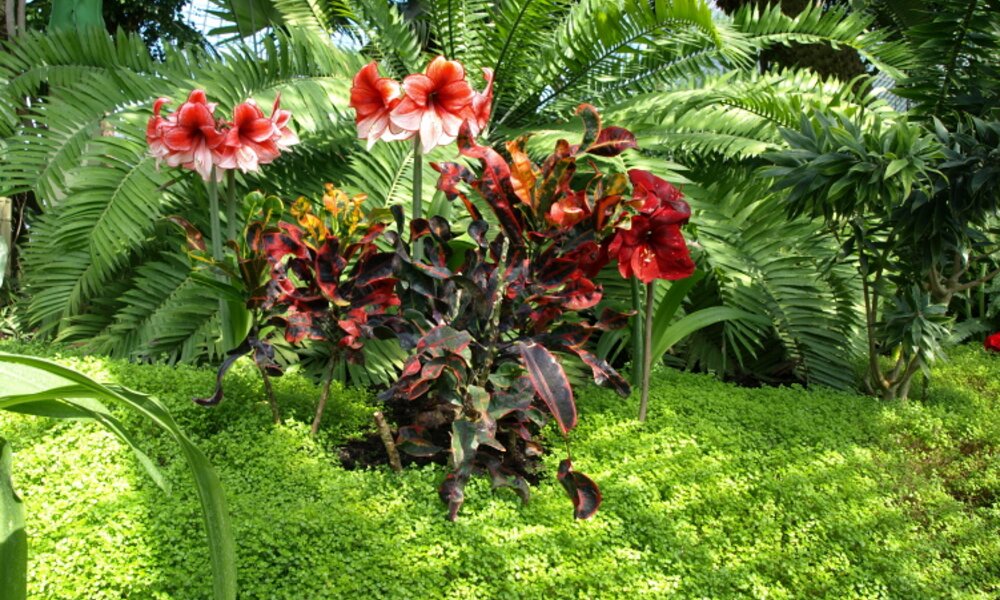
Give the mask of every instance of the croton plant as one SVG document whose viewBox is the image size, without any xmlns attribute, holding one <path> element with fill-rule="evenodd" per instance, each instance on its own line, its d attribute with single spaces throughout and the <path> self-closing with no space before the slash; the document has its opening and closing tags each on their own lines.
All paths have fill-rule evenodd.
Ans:
<svg viewBox="0 0 1000 600">
<path fill-rule="evenodd" d="M 685 277 L 694 269 L 680 230 L 691 214 L 675 187 L 643 170 L 622 170 L 619 155 L 637 146 L 633 134 L 622 127 L 604 127 L 595 108 L 582 104 L 577 111 L 585 126 L 580 144 L 558 141 L 552 154 L 535 164 L 526 152 L 527 136 L 505 143 L 505 154 L 475 141 L 488 121 L 492 82 L 481 95 L 468 90 L 442 104 L 448 114 L 441 117 L 437 97 L 423 89 L 440 80 L 453 87 L 465 81 L 464 69 L 440 58 L 401 85 L 379 77 L 374 63 L 364 68 L 355 81 L 351 102 L 358 114 L 359 136 L 366 140 L 432 137 L 415 146 L 415 152 L 455 140 L 459 154 L 480 164 L 478 170 L 452 162 L 431 164 L 440 173 L 437 188 L 468 211 L 471 223 L 461 232 L 440 216 L 405 220 L 401 209 L 393 208 L 393 215 L 362 212 L 363 195 L 349 198 L 330 185 L 321 207 L 301 198 L 290 207 L 288 220 L 272 224 L 270 213 L 249 224 L 241 243 L 230 243 L 239 270 L 232 272 L 254 317 L 247 340 L 231 352 L 219 373 L 219 387 L 206 404 L 221 401 L 224 370 L 239 356 L 252 351 L 263 372 L 278 372 L 269 343 L 260 332 L 280 329 L 290 344 L 323 343 L 334 358 L 361 362 L 366 338 L 394 336 L 409 355 L 397 379 L 378 396 L 398 419 L 395 447 L 417 457 L 447 456 L 451 468 L 438 491 L 454 520 L 463 504 L 466 483 L 476 474 L 489 475 L 495 487 L 511 487 L 526 503 L 550 419 L 566 442 L 567 454 L 556 475 L 570 497 L 576 518 L 590 518 L 601 504 L 601 492 L 589 477 L 573 469 L 567 437 L 578 421 L 573 389 L 562 363 L 569 358 L 590 368 L 595 382 L 628 397 L 631 387 L 615 369 L 592 352 L 591 335 L 625 326 L 632 314 L 597 309 L 603 292 L 595 277 L 614 257 L 623 276 L 648 281 Z M 328 370 L 313 429 L 318 428 L 332 373 Z M 438 135 L 437 118 L 445 119 L 451 128 Z M 421 114 L 419 122 L 403 109 Z"/>
<path fill-rule="evenodd" d="M 456 140 L 461 155 L 481 162 L 478 174 L 456 162 L 431 165 L 441 174 L 437 186 L 451 200 L 461 200 L 473 219 L 464 236 L 453 232 L 447 221 L 438 217 L 412 221 L 408 237 L 390 234 L 401 269 L 399 278 L 411 353 L 398 380 L 380 396 L 387 402 L 411 402 L 419 406 L 414 422 L 400 426 L 397 443 L 401 450 L 422 457 L 450 451 L 452 469 L 439 490 L 453 520 L 463 502 L 465 483 L 476 473 L 488 474 L 495 487 L 511 487 L 527 502 L 531 460 L 543 452 L 538 433 L 551 416 L 564 438 L 578 422 L 573 390 L 559 359 L 560 355 L 575 355 L 591 369 L 595 381 L 628 396 L 630 385 L 606 362 L 588 350 L 592 333 L 626 326 L 629 315 L 607 310 L 594 314 L 603 292 L 593 278 L 609 261 L 609 246 L 645 198 L 632 199 L 628 174 L 603 172 L 589 156 L 613 157 L 636 145 L 631 133 L 620 127 L 603 128 L 595 108 L 585 105 L 578 110 L 586 125 L 583 141 L 578 146 L 559 140 L 553 153 L 538 166 L 526 155 L 524 137 L 507 144 L 509 161 L 494 149 L 476 144 L 467 126 Z M 576 518 L 592 517 L 601 502 L 600 490 L 591 479 L 573 469 L 570 455 L 559 464 L 558 477 L 573 502 Z M 476 205 L 487 205 L 499 227 L 493 232 Z M 450 449 L 440 445 L 442 429 L 450 430 Z"/>
</svg>

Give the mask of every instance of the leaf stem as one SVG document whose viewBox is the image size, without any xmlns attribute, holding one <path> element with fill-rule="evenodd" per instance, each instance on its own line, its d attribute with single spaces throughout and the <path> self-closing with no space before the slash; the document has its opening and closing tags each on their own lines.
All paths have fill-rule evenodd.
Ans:
<svg viewBox="0 0 1000 600">
<path fill-rule="evenodd" d="M 221 267 L 224 260 L 222 234 L 221 232 L 218 184 L 215 167 L 213 166 L 207 185 L 211 230 L 211 247 L 213 260 Z M 225 299 L 219 298 L 219 312 L 221 325 L 223 352 L 227 351 L 233 347 L 233 341 L 230 332 L 230 317 L 228 304 Z M 216 275 L 219 281 L 225 282 L 225 275 L 218 271 Z"/>
<path fill-rule="evenodd" d="M 639 422 L 645 421 L 647 412 L 652 361 L 652 325 L 655 300 L 655 279 L 647 283 L 646 295 L 643 360 L 641 400 L 639 414 Z"/>
<path fill-rule="evenodd" d="M 274 424 L 279 425 L 283 424 L 283 420 L 276 399 L 271 380 L 266 368 L 258 365 L 258 369 L 261 375 L 264 386 L 265 393 L 271 410 Z"/>
<path fill-rule="evenodd" d="M 631 279 L 631 308 L 636 313 L 632 319 L 631 332 L 632 348 L 632 363 L 631 376 L 633 388 L 641 386 L 641 377 L 643 361 L 643 335 L 642 318 L 640 294 L 640 284 L 637 278 L 633 276 Z"/>
<path fill-rule="evenodd" d="M 227 240 L 237 240 L 237 211 L 236 198 L 235 171 L 231 169 L 227 171 L 226 189 L 225 192 L 226 199 L 225 208 L 227 231 Z"/>
<path fill-rule="evenodd" d="M 336 355 L 331 355 L 324 376 L 322 393 L 316 409 L 315 416 L 311 428 L 311 434 L 314 438 L 319 430 L 324 410 L 328 400 L 335 367 L 337 363 L 337 359 Z"/>
<path fill-rule="evenodd" d="M 414 163 L 413 168 L 413 191 L 412 200 L 411 221 L 422 217 L 422 162 L 421 143 L 419 134 L 414 137 L 413 148 Z"/>
</svg>

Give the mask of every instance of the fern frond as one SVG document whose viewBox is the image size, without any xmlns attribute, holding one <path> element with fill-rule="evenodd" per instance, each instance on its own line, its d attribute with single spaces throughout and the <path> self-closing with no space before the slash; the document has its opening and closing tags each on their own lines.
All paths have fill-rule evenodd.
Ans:
<svg viewBox="0 0 1000 600">
<path fill-rule="evenodd" d="M 411 23 L 404 18 L 396 4 L 382 0 L 345 0 L 345 6 L 349 10 L 348 17 L 359 34 L 359 40 L 366 43 L 366 50 L 377 59 L 387 75 L 399 79 L 411 73 L 422 72 L 425 61 L 422 50 L 422 39 Z"/>
</svg>

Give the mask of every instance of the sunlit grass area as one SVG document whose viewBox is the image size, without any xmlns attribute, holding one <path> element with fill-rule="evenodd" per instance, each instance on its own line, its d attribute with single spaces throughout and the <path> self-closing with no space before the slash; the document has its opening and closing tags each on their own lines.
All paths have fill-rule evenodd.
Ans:
<svg viewBox="0 0 1000 600">
<path fill-rule="evenodd" d="M 164 401 L 218 469 L 228 498 L 237 541 L 241 598 L 386 597 L 542 598 L 619 597 L 994 597 L 1000 590 L 1000 512 L 996 506 L 1000 477 L 996 439 L 1000 439 L 1000 361 L 970 346 L 934 371 L 924 402 L 892 403 L 823 389 L 734 387 L 703 375 L 659 371 L 654 378 L 649 422 L 634 421 L 635 402 L 590 387 L 580 393 L 580 426 L 572 441 L 573 462 L 600 484 L 605 500 L 596 518 L 577 522 L 554 474 L 559 456 L 551 455 L 526 507 L 508 490 L 490 491 L 488 479 L 472 479 L 458 522 L 449 523 L 434 491 L 446 472 L 442 465 L 408 469 L 398 476 L 387 469 L 348 471 L 341 467 L 336 446 L 367 429 L 373 404 L 364 392 L 335 389 L 321 438 L 311 439 L 305 422 L 318 389 L 294 374 L 276 381 L 279 401 L 294 418 L 286 426 L 273 426 L 255 371 L 243 364 L 231 376 L 230 394 L 220 407 L 206 410 L 189 401 L 211 387 L 215 373 L 205 368 L 136 365 L 113 360 L 64 356 L 59 360 L 96 376 L 149 392 Z M 197 501 L 173 447 L 136 420 L 128 421 L 174 486 L 170 498 L 159 492 L 116 438 L 94 426 L 3 414 L 0 423 L 15 449 L 15 480 L 31 516 L 30 588 L 35 598 L 206 597 L 210 575 Z M 8 345 L 3 350 L 49 351 Z M 549 428 L 550 446 L 557 445 L 555 428 Z"/>
</svg>

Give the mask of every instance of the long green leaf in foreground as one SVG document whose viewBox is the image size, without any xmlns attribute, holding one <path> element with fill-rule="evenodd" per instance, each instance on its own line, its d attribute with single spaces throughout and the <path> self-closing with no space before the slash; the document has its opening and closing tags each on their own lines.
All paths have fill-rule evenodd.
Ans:
<svg viewBox="0 0 1000 600">
<path fill-rule="evenodd" d="M 223 491 L 217 475 L 208 460 L 179 427 L 165 407 L 153 398 L 119 386 L 105 386 L 80 373 L 49 361 L 27 356 L 0 353 L 0 381 L 5 382 L 0 394 L 0 409 L 59 418 L 91 418 L 107 427 L 135 451 L 143 465 L 161 488 L 165 483 L 156 468 L 101 402 L 105 401 L 117 403 L 142 414 L 172 437 L 179 445 L 191 469 L 202 506 L 208 538 L 213 574 L 214 597 L 218 600 L 234 600 L 236 596 L 235 548 Z M 4 453 L 0 465 L 0 517 L 0 541 L 6 532 L 8 513 L 14 515 L 12 502 L 6 500 L 5 474 L 9 474 L 9 458 L 5 446 L 0 445 Z M 0 574 L 5 575 L 0 584 L 3 598 L 24 598 L 17 595 L 7 595 L 7 549 L 5 544 L 0 550 Z M 26 577 L 23 566 L 10 561 L 11 568 L 18 571 L 10 577 Z M 20 531 L 23 539 L 23 517 Z M 11 488 L 9 497 L 16 498 Z"/>
<path fill-rule="evenodd" d="M 11 452 L 9 444 L 0 437 L 0 598 L 12 600 L 22 600 L 26 598 L 27 562 L 27 540 L 24 528 L 24 513 L 22 503 L 14 490 L 11 478 Z"/>
<path fill-rule="evenodd" d="M 653 342 L 652 357 L 660 357 L 675 344 L 692 333 L 700 329 L 719 322 L 729 320 L 746 320 L 766 323 L 770 321 L 757 315 L 744 311 L 722 306 L 713 306 L 696 311 L 686 315 L 666 328 L 662 333 L 658 332 Z"/>
</svg>

